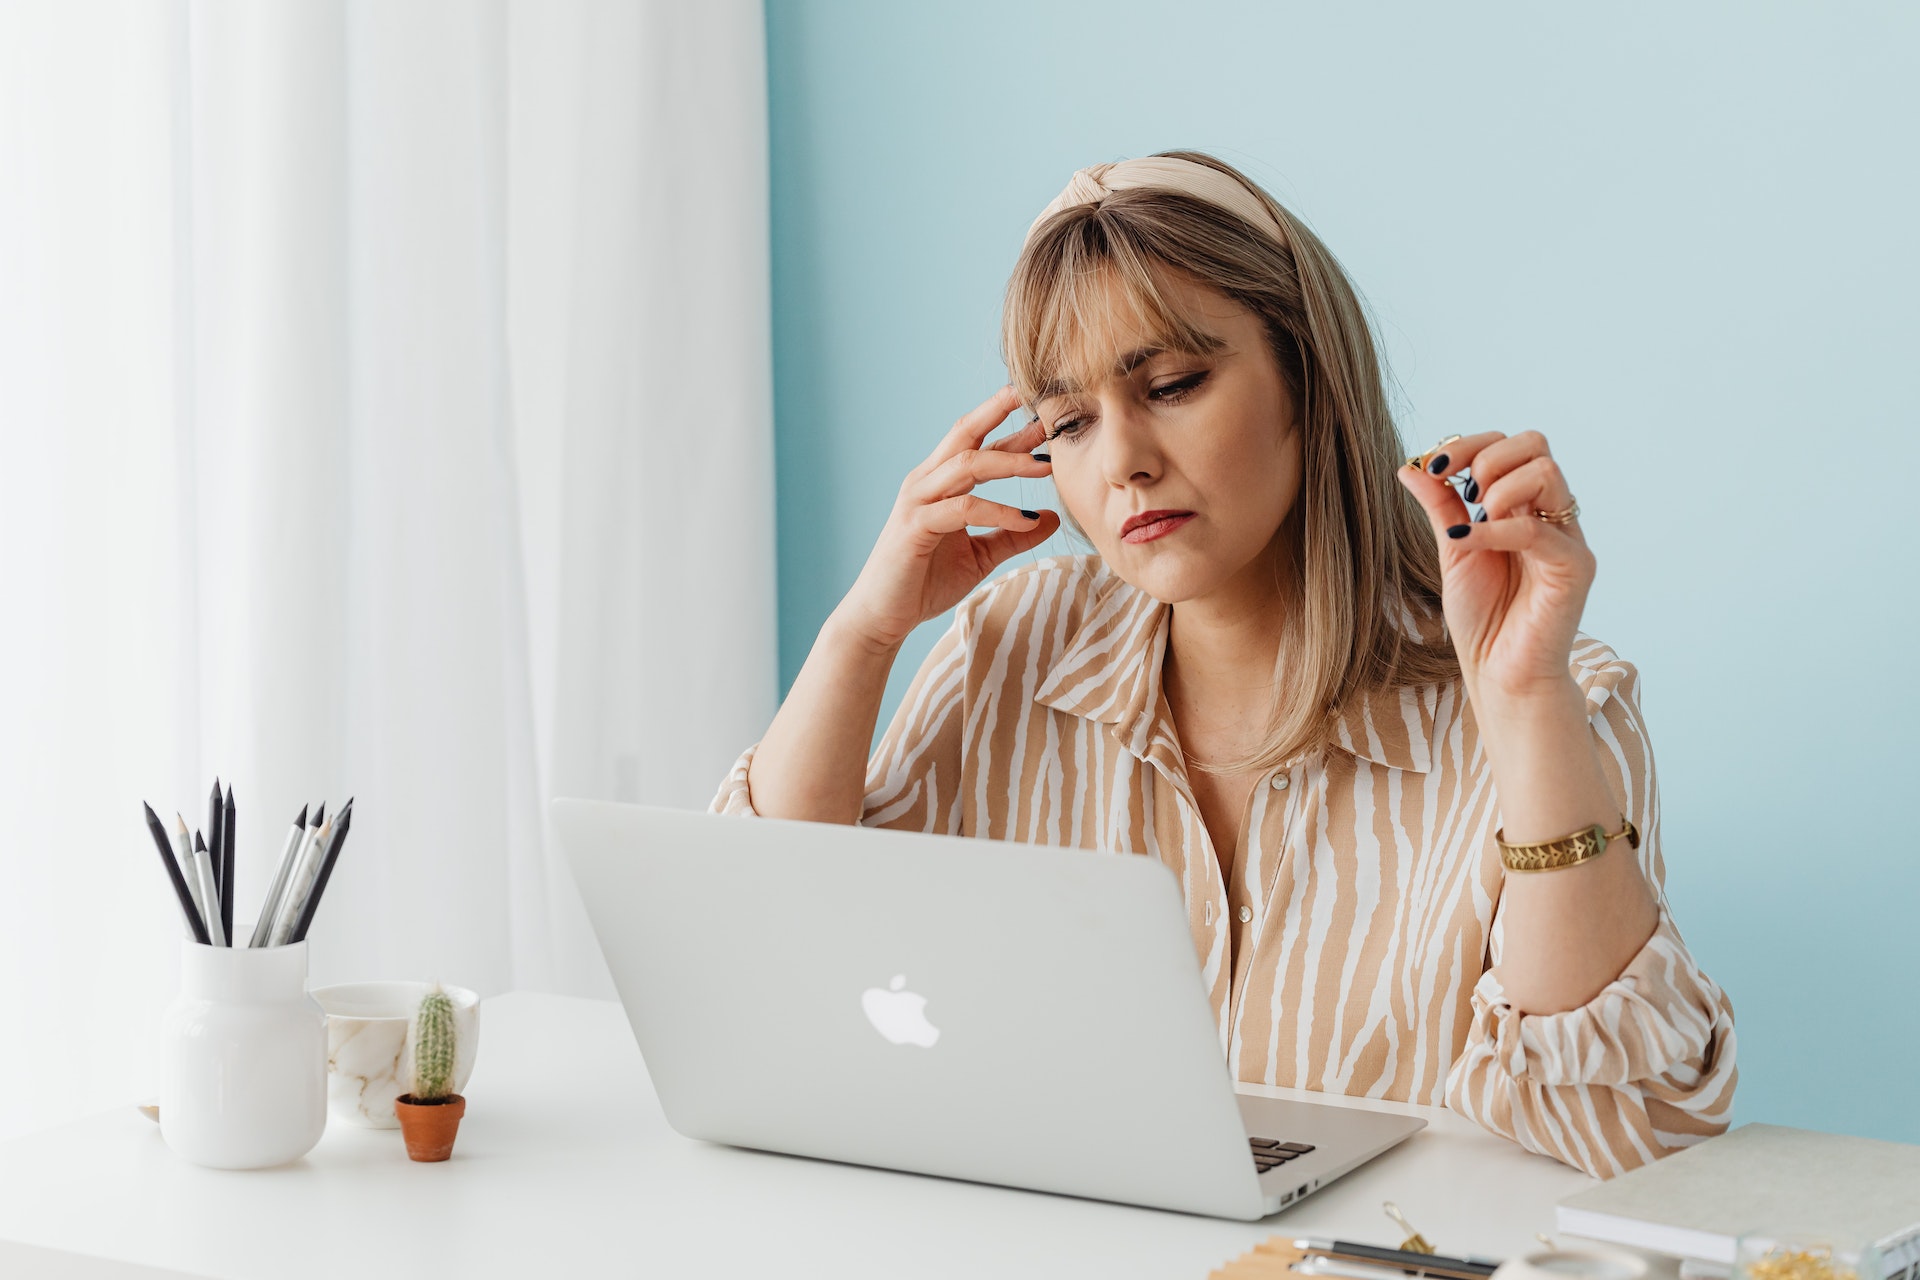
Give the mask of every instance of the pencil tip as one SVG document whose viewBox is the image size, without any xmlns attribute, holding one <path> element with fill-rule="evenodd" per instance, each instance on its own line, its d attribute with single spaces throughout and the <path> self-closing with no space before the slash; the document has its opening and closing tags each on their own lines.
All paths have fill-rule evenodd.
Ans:
<svg viewBox="0 0 1920 1280">
<path fill-rule="evenodd" d="M 194 845 L 195 851 L 207 851 L 207 846 L 201 833 L 197 829 L 193 835 Z"/>
<path fill-rule="evenodd" d="M 143 809 L 149 821 L 157 822 L 158 820 L 149 803 L 143 801 Z"/>
<path fill-rule="evenodd" d="M 213 784 L 213 796 L 215 799 L 219 799 L 220 789 L 220 783 L 218 778 L 216 777 Z"/>
<path fill-rule="evenodd" d="M 313 816 L 310 826 L 318 827 L 323 824 L 326 806 L 323 801 Z"/>
<path fill-rule="evenodd" d="M 307 825 L 307 806 L 303 805 L 296 819 L 294 826 L 299 827 L 303 827 Z"/>
<path fill-rule="evenodd" d="M 184 837 L 188 832 L 188 828 L 184 821 L 183 817 L 176 812 L 176 823 L 179 834 Z"/>
</svg>

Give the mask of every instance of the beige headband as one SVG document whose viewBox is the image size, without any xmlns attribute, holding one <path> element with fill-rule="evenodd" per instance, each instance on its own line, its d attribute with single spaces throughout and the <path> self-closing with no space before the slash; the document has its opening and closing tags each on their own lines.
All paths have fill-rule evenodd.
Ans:
<svg viewBox="0 0 1920 1280">
<path fill-rule="evenodd" d="M 1179 158 L 1151 156 L 1114 163 L 1098 164 L 1077 170 L 1065 188 L 1032 223 L 1026 236 L 1029 241 L 1040 225 L 1063 208 L 1084 204 L 1095 204 L 1118 190 L 1147 187 L 1179 191 L 1229 210 L 1255 226 L 1265 228 L 1284 245 L 1288 242 L 1281 228 L 1262 201 L 1234 177 L 1208 166 Z"/>
</svg>

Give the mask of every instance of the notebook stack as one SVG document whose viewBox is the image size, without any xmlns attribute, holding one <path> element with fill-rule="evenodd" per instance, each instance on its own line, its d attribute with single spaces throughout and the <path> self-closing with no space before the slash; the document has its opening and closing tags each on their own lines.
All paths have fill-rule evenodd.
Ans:
<svg viewBox="0 0 1920 1280">
<path fill-rule="evenodd" d="M 1762 1124 L 1749 1124 L 1567 1198 L 1557 1209 L 1557 1231 L 1731 1268 L 1737 1238 L 1744 1234 L 1820 1232 L 1841 1247 L 1875 1246 L 1881 1255 L 1883 1280 L 1920 1280 L 1920 1147 Z"/>
</svg>

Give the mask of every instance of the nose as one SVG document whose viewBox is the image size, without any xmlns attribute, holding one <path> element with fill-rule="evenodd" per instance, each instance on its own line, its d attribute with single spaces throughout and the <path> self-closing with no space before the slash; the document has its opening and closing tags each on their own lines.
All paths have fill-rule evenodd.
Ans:
<svg viewBox="0 0 1920 1280">
<path fill-rule="evenodd" d="M 1102 430 L 1099 435 L 1103 476 L 1113 488 L 1152 484 L 1162 472 L 1164 464 L 1147 415 L 1139 405 L 1122 400 L 1101 406 Z"/>
</svg>

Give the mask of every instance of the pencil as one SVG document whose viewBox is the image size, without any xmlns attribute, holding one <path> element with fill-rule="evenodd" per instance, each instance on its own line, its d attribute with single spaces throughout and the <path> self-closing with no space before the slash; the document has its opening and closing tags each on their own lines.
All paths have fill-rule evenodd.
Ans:
<svg viewBox="0 0 1920 1280">
<path fill-rule="evenodd" d="M 225 897 L 222 879 L 222 868 L 219 854 L 221 847 L 222 803 L 219 780 L 216 776 L 209 800 L 208 817 L 205 833 L 209 839 L 208 848 L 210 854 L 213 878 L 213 887 L 216 897 L 215 914 L 223 914 L 217 904 Z"/>
<path fill-rule="evenodd" d="M 208 898 L 208 928 L 213 946 L 227 946 L 227 941 L 221 927 L 218 894 L 214 886 L 213 861 L 202 833 L 196 832 L 194 836 L 193 859 L 203 887 L 203 892 Z"/>
<path fill-rule="evenodd" d="M 310 832 L 308 840 L 304 843 L 279 911 L 269 945 L 278 946 L 287 944 L 302 912 L 315 879 L 325 846 L 338 819 Z"/>
<path fill-rule="evenodd" d="M 163 826 L 150 806 L 143 802 L 146 821 L 154 843 L 160 854 L 170 882 L 186 918 L 190 933 L 196 942 L 207 944 L 208 936 L 195 908 L 192 896 L 170 848 Z"/>
<path fill-rule="evenodd" d="M 235 807 L 230 781 L 226 788 L 220 835 L 219 861 L 221 866 L 222 904 L 222 930 L 230 946 L 233 938 L 233 917 L 235 906 Z"/>
<path fill-rule="evenodd" d="M 249 947 L 261 947 L 269 942 L 276 914 L 297 854 L 305 837 L 307 810 L 304 805 L 288 834 L 279 867 L 268 893 L 260 908 L 257 921 L 249 942 Z"/>
<path fill-rule="evenodd" d="M 334 831 L 318 874 L 290 940 L 296 943 L 304 941 L 338 856 L 350 830 L 352 817 L 350 800 L 337 819 Z"/>
<path fill-rule="evenodd" d="M 267 946 L 285 945 L 301 903 L 305 884 L 309 883 L 318 845 L 325 829 L 326 804 L 322 802 L 309 820 L 308 828 L 294 855 L 286 885 L 276 904 L 275 918 L 268 935 Z"/>
<path fill-rule="evenodd" d="M 208 903 L 192 851 L 192 840 L 182 817 L 176 812 L 176 828 L 173 840 L 175 856 L 195 905 L 196 915 L 208 944 L 211 945 L 211 918 L 208 913 Z"/>
</svg>

